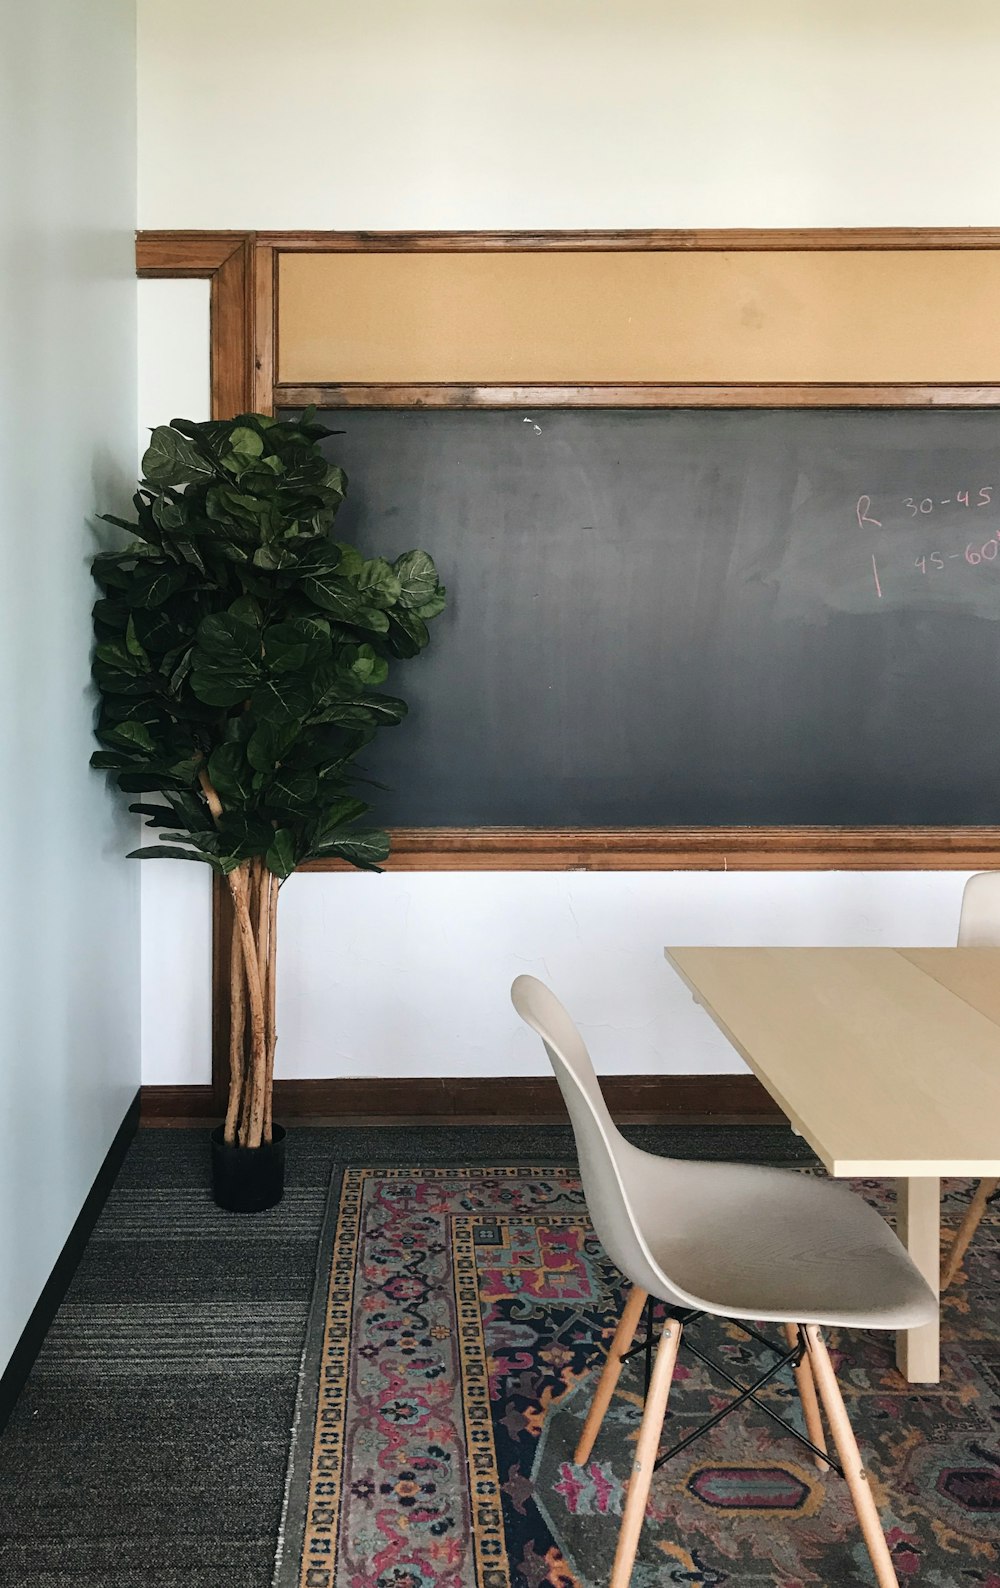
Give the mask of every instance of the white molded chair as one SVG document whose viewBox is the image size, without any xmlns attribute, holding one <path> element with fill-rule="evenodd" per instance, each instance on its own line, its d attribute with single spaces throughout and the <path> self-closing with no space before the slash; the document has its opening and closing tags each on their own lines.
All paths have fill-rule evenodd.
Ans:
<svg viewBox="0 0 1000 1588">
<path fill-rule="evenodd" d="M 969 877 L 963 892 L 957 943 L 958 947 L 1000 947 L 1000 872 L 986 872 Z M 1000 1185 L 1000 1178 L 991 1178 L 980 1182 L 943 1263 L 941 1281 L 942 1293 L 952 1283 L 984 1213 L 988 1202 Z"/>
<path fill-rule="evenodd" d="M 779 1362 L 733 1405 L 748 1399 L 786 1363 L 794 1368 L 810 1444 L 819 1466 L 826 1447 L 816 1393 L 818 1389 L 880 1588 L 899 1588 L 854 1437 L 820 1330 L 824 1327 L 905 1329 L 928 1322 L 938 1313 L 936 1298 L 887 1224 L 865 1201 L 843 1186 L 792 1171 L 749 1165 L 683 1161 L 651 1155 L 624 1140 L 608 1113 L 586 1046 L 564 1008 L 546 986 L 531 976 L 518 976 L 510 993 L 517 1012 L 542 1038 L 571 1118 L 588 1208 L 599 1240 L 632 1285 L 574 1457 L 578 1465 L 588 1460 L 645 1306 L 651 1332 L 651 1297 L 666 1304 L 667 1314 L 652 1367 L 610 1586 L 625 1588 L 630 1580 L 683 1328 L 702 1314 L 782 1324 L 789 1349 L 786 1354 L 766 1340 Z"/>
</svg>

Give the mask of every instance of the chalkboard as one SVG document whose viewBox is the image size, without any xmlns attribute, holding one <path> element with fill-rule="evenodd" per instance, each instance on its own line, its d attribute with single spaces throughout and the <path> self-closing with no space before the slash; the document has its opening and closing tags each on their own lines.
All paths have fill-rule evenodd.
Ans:
<svg viewBox="0 0 1000 1588">
<path fill-rule="evenodd" d="M 949 825 L 995 823 L 1000 810 L 1000 420 L 990 411 L 564 410 L 343 410 L 320 416 L 341 433 L 324 444 L 350 478 L 337 536 L 389 557 L 418 545 L 432 552 L 450 596 L 425 653 L 393 668 L 389 684 L 409 701 L 410 716 L 364 753 L 365 770 L 389 787 L 375 798 L 378 817 L 394 826 Z"/>
</svg>

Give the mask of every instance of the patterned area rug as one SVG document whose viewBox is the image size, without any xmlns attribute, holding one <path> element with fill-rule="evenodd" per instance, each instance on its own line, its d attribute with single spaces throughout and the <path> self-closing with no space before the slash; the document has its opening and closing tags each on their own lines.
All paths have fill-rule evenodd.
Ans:
<svg viewBox="0 0 1000 1588">
<path fill-rule="evenodd" d="M 578 1470 L 570 1459 L 620 1307 L 621 1277 L 604 1256 L 588 1223 L 578 1178 L 572 1170 L 519 1168 L 348 1169 L 328 1212 L 317 1298 L 306 1344 L 275 1588 L 604 1588 L 609 1580 L 626 1478 L 642 1405 L 641 1356 L 626 1368 L 588 1467 Z M 891 1335 L 857 1333 L 831 1344 L 845 1398 L 866 1459 L 901 1583 L 938 1588 L 1000 1588 L 1000 1227 L 994 1206 L 965 1262 L 966 1277 L 946 1303 L 943 1384 L 914 1390 L 896 1374 Z M 844 1484 L 835 1474 L 819 1475 L 805 1451 L 758 1412 L 738 1413 L 661 1470 L 654 1483 L 633 1580 L 634 1588 L 676 1584 L 773 1588 L 837 1587 L 874 1582 Z M 682 1350 L 666 1431 L 673 1441 L 720 1408 L 732 1393 Z M 759 1375 L 767 1361 L 760 1348 L 720 1320 L 702 1322 L 698 1342 L 738 1377 Z M 790 1373 L 762 1392 L 778 1411 L 802 1427 Z M 948 1210 L 953 1224 L 969 1188 L 951 1183 Z M 867 1181 L 864 1193 L 890 1213 L 891 1192 Z"/>
</svg>

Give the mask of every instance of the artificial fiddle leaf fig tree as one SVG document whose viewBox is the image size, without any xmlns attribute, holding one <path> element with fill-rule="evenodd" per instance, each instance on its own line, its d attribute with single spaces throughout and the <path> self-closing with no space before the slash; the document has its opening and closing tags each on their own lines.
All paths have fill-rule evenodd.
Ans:
<svg viewBox="0 0 1000 1588">
<path fill-rule="evenodd" d="M 403 700 L 381 692 L 392 660 L 415 656 L 428 642 L 427 623 L 445 604 L 432 558 L 420 550 L 373 560 L 331 538 L 331 526 L 346 489 L 345 475 L 325 458 L 318 443 L 331 433 L 309 413 L 288 422 L 250 413 L 229 421 L 197 423 L 176 419 L 153 430 L 134 504 L 136 522 L 107 517 L 133 536 L 124 550 L 100 554 L 93 565 L 102 596 L 95 605 L 95 677 L 101 699 L 93 766 L 113 771 L 123 792 L 160 797 L 130 806 L 158 831 L 159 843 L 133 852 L 138 858 L 169 857 L 205 863 L 226 878 L 235 914 L 231 976 L 231 1082 L 224 1140 L 251 1149 L 271 1140 L 278 888 L 306 860 L 334 857 L 374 871 L 390 850 L 386 832 L 357 825 L 370 808 L 356 793 L 355 758 L 381 727 L 398 724 L 407 710 Z"/>
</svg>

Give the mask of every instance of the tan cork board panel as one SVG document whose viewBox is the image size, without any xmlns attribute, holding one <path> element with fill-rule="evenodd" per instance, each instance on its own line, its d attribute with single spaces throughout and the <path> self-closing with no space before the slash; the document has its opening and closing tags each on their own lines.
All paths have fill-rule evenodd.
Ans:
<svg viewBox="0 0 1000 1588">
<path fill-rule="evenodd" d="M 572 385 L 607 383 L 995 383 L 1000 372 L 1000 250 L 956 250 L 564 252 L 551 249 L 537 252 L 433 253 L 287 253 L 279 258 L 278 377 L 281 383 L 545 383 Z"/>
</svg>

